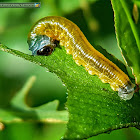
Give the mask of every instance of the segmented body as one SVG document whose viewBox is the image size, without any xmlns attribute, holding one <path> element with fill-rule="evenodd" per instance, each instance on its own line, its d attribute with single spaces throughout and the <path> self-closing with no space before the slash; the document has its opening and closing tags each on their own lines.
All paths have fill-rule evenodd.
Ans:
<svg viewBox="0 0 140 140">
<path fill-rule="evenodd" d="M 128 86 L 134 89 L 134 85 L 131 82 L 127 75 L 113 63 L 109 60 L 103 55 L 95 49 L 94 48 L 88 41 L 77 25 L 70 21 L 62 17 L 58 17 L 55 16 L 51 17 L 46 17 L 40 20 L 35 24 L 31 30 L 30 34 L 29 32 L 28 40 L 32 40 L 35 36 L 40 35 L 44 35 L 49 37 L 55 40 L 59 40 L 60 41 L 60 45 L 64 46 L 68 54 L 72 54 L 73 58 L 78 65 L 83 65 L 88 72 L 92 75 L 98 75 L 101 80 L 105 83 L 109 83 L 111 87 L 114 91 L 118 91 L 121 89 L 127 89 L 127 85 Z M 128 94 L 130 93 L 125 93 Z"/>
</svg>

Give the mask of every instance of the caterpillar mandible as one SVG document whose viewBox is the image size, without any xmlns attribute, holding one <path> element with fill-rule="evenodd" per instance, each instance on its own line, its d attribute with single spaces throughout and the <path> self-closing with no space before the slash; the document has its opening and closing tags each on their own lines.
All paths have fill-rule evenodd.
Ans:
<svg viewBox="0 0 140 140">
<path fill-rule="evenodd" d="M 63 17 L 53 16 L 49 16 L 51 17 L 47 17 L 43 18 L 36 23 L 32 28 L 28 35 L 28 38 L 29 50 L 31 50 L 33 55 L 50 55 L 54 49 L 57 45 L 58 41 L 60 42 L 60 45 L 64 46 L 68 54 L 72 54 L 73 58 L 78 65 L 83 65 L 88 72 L 92 75 L 98 75 L 102 82 L 107 83 L 109 83 L 111 87 L 114 91 L 118 91 L 118 95 L 124 100 L 129 100 L 133 97 L 134 91 L 134 84 L 132 83 L 127 75 L 112 62 L 109 60 L 102 54 L 95 49 L 88 41 L 78 26 L 69 20 Z"/>
</svg>

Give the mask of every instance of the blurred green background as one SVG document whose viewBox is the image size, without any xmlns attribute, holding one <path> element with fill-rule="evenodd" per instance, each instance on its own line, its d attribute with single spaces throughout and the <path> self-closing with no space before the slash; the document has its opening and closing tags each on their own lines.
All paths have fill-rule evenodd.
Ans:
<svg viewBox="0 0 140 140">
<path fill-rule="evenodd" d="M 0 8 L 0 42 L 4 44 L 13 49 L 16 49 L 28 54 L 32 53 L 28 50 L 27 37 L 28 33 L 30 29 L 36 21 L 43 17 L 48 16 L 63 16 L 71 20 L 78 25 L 85 35 L 89 41 L 93 46 L 100 45 L 104 48 L 110 53 L 114 55 L 119 59 L 123 61 L 121 54 L 117 45 L 115 34 L 113 14 L 111 4 L 109 0 L 43 0 L 35 2 L 41 2 L 41 7 L 39 8 L 26 9 L 22 8 Z M 27 104 L 32 107 L 41 105 L 50 101 L 56 100 L 56 99 L 60 101 L 59 110 L 65 109 L 66 95 L 66 87 L 64 87 L 61 81 L 57 76 L 52 73 L 46 72 L 46 69 L 6 53 L 0 51 L 0 108 L 7 107 L 11 99 L 15 94 L 19 90 L 20 90 L 26 81 L 30 76 L 34 75 L 38 78 L 29 93 L 27 97 Z M 24 123 L 17 123 L 5 124 L 5 129 L 0 132 L 0 140 L 38 140 L 59 140 L 64 133 L 66 128 L 66 124 L 54 124 L 32 123 L 26 122 Z M 102 134 L 89 139 L 92 140 L 104 140 L 108 139 L 113 140 L 117 139 L 124 140 L 135 140 L 140 139 L 140 134 L 138 130 L 134 128 L 130 128 L 128 129 L 123 129 L 114 131 L 109 134 Z M 19 2 L 16 0 L 12 1 L 9 0 L 5 2 Z M 21 1 L 22 2 L 31 2 L 33 1 L 27 0 Z"/>
</svg>

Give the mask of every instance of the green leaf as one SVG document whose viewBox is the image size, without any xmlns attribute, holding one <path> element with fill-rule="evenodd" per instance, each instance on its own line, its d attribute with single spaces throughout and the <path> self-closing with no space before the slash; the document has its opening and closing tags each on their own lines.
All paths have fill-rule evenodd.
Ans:
<svg viewBox="0 0 140 140">
<path fill-rule="evenodd" d="M 32 86 L 33 82 L 35 81 L 35 77 L 34 76 L 30 78 L 25 85 L 16 95 L 12 100 L 11 102 L 11 106 L 10 108 L 6 108 L 0 109 L 0 121 L 5 123 L 18 122 L 26 121 L 39 122 L 43 122 L 60 123 L 66 123 L 67 121 L 68 115 L 66 111 L 57 111 L 57 107 L 59 102 L 56 100 L 40 106 L 38 107 L 30 108 L 32 107 L 27 106 L 26 101 L 25 103 L 26 96 Z"/>
<path fill-rule="evenodd" d="M 68 99 L 66 105 L 68 109 L 69 113 L 69 121 L 67 125 L 67 130 L 65 135 L 62 139 L 81 139 L 88 138 L 95 135 L 106 132 L 109 132 L 115 129 L 119 129 L 125 127 L 133 126 L 138 128 L 140 121 L 140 112 L 138 111 L 140 107 L 140 97 L 138 94 L 134 94 L 134 96 L 131 100 L 127 101 L 121 100 L 117 93 L 111 89 L 109 84 L 102 83 L 100 79 L 96 76 L 91 75 L 87 72 L 83 66 L 78 66 L 74 61 L 71 55 L 66 54 L 65 47 L 56 48 L 52 55 L 46 56 L 36 56 L 28 55 L 18 51 L 10 49 L 6 46 L 0 45 L 0 50 L 16 55 L 46 68 L 50 71 L 55 73 L 59 77 L 60 77 L 63 82 L 67 88 L 68 95 Z M 118 60 L 117 65 L 122 64 Z M 110 59 L 112 57 L 109 55 Z M 39 115 L 39 111 L 37 115 Z"/>
<path fill-rule="evenodd" d="M 138 25 L 137 23 L 136 25 L 132 18 L 132 14 L 133 4 L 131 0 L 111 0 L 114 12 L 115 19 L 116 37 L 117 35 L 118 44 L 122 52 L 122 54 L 125 59 L 125 60 L 129 67 L 131 67 L 133 74 L 135 77 L 136 83 L 139 84 L 140 84 L 140 47 L 140 37 L 139 39 L 140 31 L 140 21 L 138 21 Z"/>
</svg>

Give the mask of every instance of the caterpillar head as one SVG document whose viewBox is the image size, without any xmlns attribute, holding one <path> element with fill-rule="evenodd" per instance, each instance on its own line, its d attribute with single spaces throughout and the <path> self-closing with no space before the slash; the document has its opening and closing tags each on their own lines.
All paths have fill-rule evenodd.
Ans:
<svg viewBox="0 0 140 140">
<path fill-rule="evenodd" d="M 119 95 L 121 99 L 125 100 L 129 100 L 133 97 L 134 91 L 134 84 L 129 82 L 130 83 L 127 83 L 125 87 L 123 87 L 119 88 L 118 92 L 118 96 Z"/>
<path fill-rule="evenodd" d="M 34 37 L 35 38 L 30 39 L 29 38 L 27 42 L 29 46 L 29 50 L 30 50 L 32 51 L 32 55 L 46 55 L 46 56 L 50 55 L 53 51 L 55 47 L 56 47 L 58 42 L 55 40 L 54 40 L 51 38 L 45 35 L 38 35 Z"/>
</svg>

